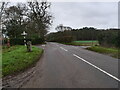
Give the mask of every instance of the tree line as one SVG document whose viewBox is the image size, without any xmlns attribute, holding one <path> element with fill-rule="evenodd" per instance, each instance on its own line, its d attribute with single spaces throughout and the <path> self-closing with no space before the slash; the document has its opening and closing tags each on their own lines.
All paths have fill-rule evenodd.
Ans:
<svg viewBox="0 0 120 90">
<path fill-rule="evenodd" d="M 52 24 L 52 16 L 50 12 L 49 13 L 50 6 L 51 8 L 51 3 L 44 1 L 40 2 L 36 1 L 32 2 L 22 3 L 17 3 L 14 5 L 13 5 L 8 2 L 7 3 L 5 2 L 0 3 L 1 4 L 0 13 L 0 17 L 1 23 L 0 23 L 2 31 L 2 34 L 4 38 L 10 37 L 11 43 L 18 44 L 24 43 L 23 42 L 23 36 L 21 34 L 24 30 L 27 34 L 27 39 L 32 40 L 33 40 L 33 42 L 43 43 L 46 40 L 44 40 L 49 28 Z"/>
<path fill-rule="evenodd" d="M 58 42 L 64 43 L 68 43 L 73 41 L 86 40 L 98 40 L 100 45 L 110 47 L 120 47 L 120 35 L 119 31 L 120 33 L 119 29 L 99 29 L 92 27 L 85 27 L 78 29 L 71 29 L 71 27 L 68 31 L 68 29 L 66 30 L 63 25 L 61 29 L 61 25 L 59 25 L 60 26 L 58 31 L 57 29 L 57 32 L 52 33 L 48 34 L 46 38 L 47 38 L 47 41 Z M 58 29 L 58 26 L 57 27 Z"/>
</svg>

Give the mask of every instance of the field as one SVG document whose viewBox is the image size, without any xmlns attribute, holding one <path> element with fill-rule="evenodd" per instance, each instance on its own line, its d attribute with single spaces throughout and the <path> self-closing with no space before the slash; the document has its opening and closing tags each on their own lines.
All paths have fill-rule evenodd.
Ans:
<svg viewBox="0 0 120 90">
<path fill-rule="evenodd" d="M 90 47 L 86 49 L 100 53 L 106 54 L 116 58 L 120 58 L 120 53 L 117 51 L 120 51 L 119 49 L 115 48 L 109 48 L 98 46 L 92 46 L 94 47 Z"/>
<path fill-rule="evenodd" d="M 38 60 L 39 60 L 39 59 L 43 52 L 43 50 L 33 46 L 32 48 L 32 52 L 27 52 L 26 47 L 24 46 L 12 46 L 12 47 L 4 49 L 3 48 L 2 59 L 2 75 L 4 76 L 16 73 L 21 71 L 22 70 L 26 69 L 27 68 Z"/>
<path fill-rule="evenodd" d="M 84 40 L 86 41 L 74 41 L 70 43 L 63 43 L 69 45 L 82 46 L 90 46 L 99 45 L 98 42 L 99 41 L 95 41 L 87 40 L 89 41 Z"/>
<path fill-rule="evenodd" d="M 88 46 L 94 45 L 98 45 L 98 41 L 73 41 L 72 43 L 76 44 L 75 45 Z"/>
</svg>

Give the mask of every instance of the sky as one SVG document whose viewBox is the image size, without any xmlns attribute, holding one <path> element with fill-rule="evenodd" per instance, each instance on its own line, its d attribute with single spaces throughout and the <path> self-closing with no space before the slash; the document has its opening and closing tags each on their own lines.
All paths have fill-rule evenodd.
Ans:
<svg viewBox="0 0 120 90">
<path fill-rule="evenodd" d="M 63 24 L 64 26 L 68 26 L 72 28 L 77 29 L 84 27 L 94 27 L 100 29 L 117 28 L 118 28 L 118 4 L 117 0 L 116 2 L 109 2 L 105 0 L 101 2 L 102 1 L 94 2 L 96 1 L 92 1 L 88 2 L 90 1 L 83 2 L 80 0 L 78 0 L 82 2 L 79 2 L 75 0 L 73 0 L 71 3 L 70 0 L 65 0 L 63 1 L 67 1 L 69 2 L 65 2 L 58 0 L 59 1 L 55 0 L 58 2 L 51 2 L 51 6 L 50 11 L 53 17 L 53 23 L 50 29 L 49 28 L 49 32 L 56 32 L 55 27 L 60 24 Z M 16 2 L 26 2 L 26 0 L 16 0 Z M 47 0 L 49 1 L 51 0 Z M 104 2 L 105 1 L 107 2 Z"/>
<path fill-rule="evenodd" d="M 51 14 L 52 14 L 54 18 L 53 19 L 53 24 L 49 31 L 52 32 L 56 32 L 55 27 L 60 24 L 63 24 L 64 26 L 68 26 L 75 29 L 76 28 L 89 27 L 93 27 L 101 29 L 102 27 L 102 29 L 105 28 L 103 29 L 112 28 L 117 28 L 118 26 L 118 3 L 116 2 L 52 2 L 51 5 L 51 10 L 50 8 Z"/>
</svg>

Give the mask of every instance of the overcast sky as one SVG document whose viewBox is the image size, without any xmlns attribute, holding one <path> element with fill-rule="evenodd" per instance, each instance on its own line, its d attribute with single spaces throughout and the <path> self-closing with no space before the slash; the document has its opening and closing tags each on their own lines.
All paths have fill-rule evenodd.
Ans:
<svg viewBox="0 0 120 90">
<path fill-rule="evenodd" d="M 117 28 L 118 26 L 118 3 L 116 2 L 52 2 L 51 10 L 52 14 L 54 17 L 53 22 L 53 26 L 51 27 L 50 32 L 54 32 L 55 31 L 55 27 L 60 24 L 62 24 L 66 26 L 69 26 L 73 28 L 80 28 L 84 27 L 88 26 L 86 27 L 104 28 L 106 29 L 107 28 Z"/>
</svg>

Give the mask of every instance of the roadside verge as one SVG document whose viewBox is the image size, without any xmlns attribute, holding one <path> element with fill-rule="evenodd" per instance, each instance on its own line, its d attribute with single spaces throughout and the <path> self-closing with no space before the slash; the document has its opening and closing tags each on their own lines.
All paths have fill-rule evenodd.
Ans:
<svg viewBox="0 0 120 90">
<path fill-rule="evenodd" d="M 120 54 L 119 56 L 120 52 L 119 54 L 119 49 L 115 48 L 109 48 L 98 46 L 95 46 L 86 48 L 88 50 L 93 51 L 104 54 L 111 56 L 115 58 L 120 58 Z"/>
<path fill-rule="evenodd" d="M 4 77 L 8 75 L 16 74 L 27 69 L 28 68 L 32 66 L 30 65 L 33 65 L 38 61 L 41 56 L 43 52 L 43 49 L 35 47 L 36 46 L 32 46 L 32 52 L 27 52 L 26 47 L 24 46 L 20 46 L 21 45 L 17 46 L 13 46 L 7 49 L 3 49 L 2 58 L 2 77 Z"/>
</svg>

